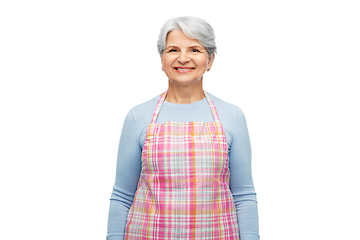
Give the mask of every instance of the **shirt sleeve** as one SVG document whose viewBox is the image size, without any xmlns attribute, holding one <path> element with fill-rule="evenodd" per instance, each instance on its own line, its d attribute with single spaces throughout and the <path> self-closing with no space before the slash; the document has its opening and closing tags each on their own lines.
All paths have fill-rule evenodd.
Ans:
<svg viewBox="0 0 360 240">
<path fill-rule="evenodd" d="M 241 240 L 259 240 L 259 228 L 258 217 L 257 200 L 252 177 L 251 164 L 251 149 L 249 135 L 246 122 L 245 117 L 240 108 L 237 108 L 235 120 L 232 126 L 233 137 L 230 149 L 229 157 L 230 179 L 230 189 L 234 197 Z"/>
<path fill-rule="evenodd" d="M 131 111 L 127 115 L 125 119 L 120 139 L 118 151 L 115 183 L 113 189 L 110 200 L 110 204 L 108 221 L 107 240 L 123 240 L 124 236 L 128 213 L 133 202 L 141 170 L 141 147 L 139 143 L 139 136 L 136 121 Z"/>
</svg>

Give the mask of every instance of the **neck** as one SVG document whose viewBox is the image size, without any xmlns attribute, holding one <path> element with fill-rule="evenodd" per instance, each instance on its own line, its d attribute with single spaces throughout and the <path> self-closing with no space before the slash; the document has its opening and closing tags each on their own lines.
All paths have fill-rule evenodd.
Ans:
<svg viewBox="0 0 360 240">
<path fill-rule="evenodd" d="M 187 104 L 199 101 L 203 99 L 205 97 L 204 92 L 202 86 L 202 78 L 198 83 L 198 84 L 190 86 L 188 85 L 181 86 L 177 85 L 174 85 L 170 80 L 169 82 L 169 86 L 167 94 L 165 100 L 171 103 L 183 104 Z"/>
</svg>

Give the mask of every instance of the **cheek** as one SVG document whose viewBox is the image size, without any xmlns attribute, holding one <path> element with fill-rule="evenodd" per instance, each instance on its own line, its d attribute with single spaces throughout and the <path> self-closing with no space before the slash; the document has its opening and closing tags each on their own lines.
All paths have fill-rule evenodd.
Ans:
<svg viewBox="0 0 360 240">
<path fill-rule="evenodd" d="M 206 66 L 208 63 L 208 57 L 206 56 L 199 56 L 195 58 L 194 57 L 194 61 L 200 66 Z"/>
<path fill-rule="evenodd" d="M 164 57 L 162 63 L 163 66 L 166 67 L 171 67 L 171 66 L 173 62 L 171 59 L 172 58 L 166 57 Z"/>
<path fill-rule="evenodd" d="M 203 67 L 207 67 L 208 63 L 207 59 L 201 59 L 199 62 L 199 66 Z"/>
</svg>

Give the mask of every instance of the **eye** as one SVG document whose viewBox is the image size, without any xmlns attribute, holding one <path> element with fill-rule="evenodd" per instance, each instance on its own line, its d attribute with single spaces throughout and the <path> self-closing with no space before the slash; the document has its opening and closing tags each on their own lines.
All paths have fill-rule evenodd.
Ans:
<svg viewBox="0 0 360 240">
<path fill-rule="evenodd" d="M 171 49 L 167 52 L 177 52 L 177 50 L 175 49 Z"/>
<path fill-rule="evenodd" d="M 201 52 L 197 49 L 192 49 L 191 52 Z"/>
</svg>

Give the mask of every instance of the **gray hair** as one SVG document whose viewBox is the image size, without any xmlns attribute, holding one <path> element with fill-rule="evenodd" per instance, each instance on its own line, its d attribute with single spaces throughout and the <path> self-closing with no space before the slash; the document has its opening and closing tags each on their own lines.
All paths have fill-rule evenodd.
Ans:
<svg viewBox="0 0 360 240">
<path fill-rule="evenodd" d="M 166 40 L 167 36 L 171 31 L 176 30 L 182 30 L 187 37 L 198 40 L 201 45 L 205 47 L 210 57 L 214 53 L 216 53 L 217 47 L 216 48 L 214 29 L 204 20 L 199 18 L 187 16 L 185 17 L 179 17 L 170 19 L 165 22 L 160 32 L 159 37 L 157 43 L 158 53 L 162 56 L 165 50 Z"/>
</svg>

